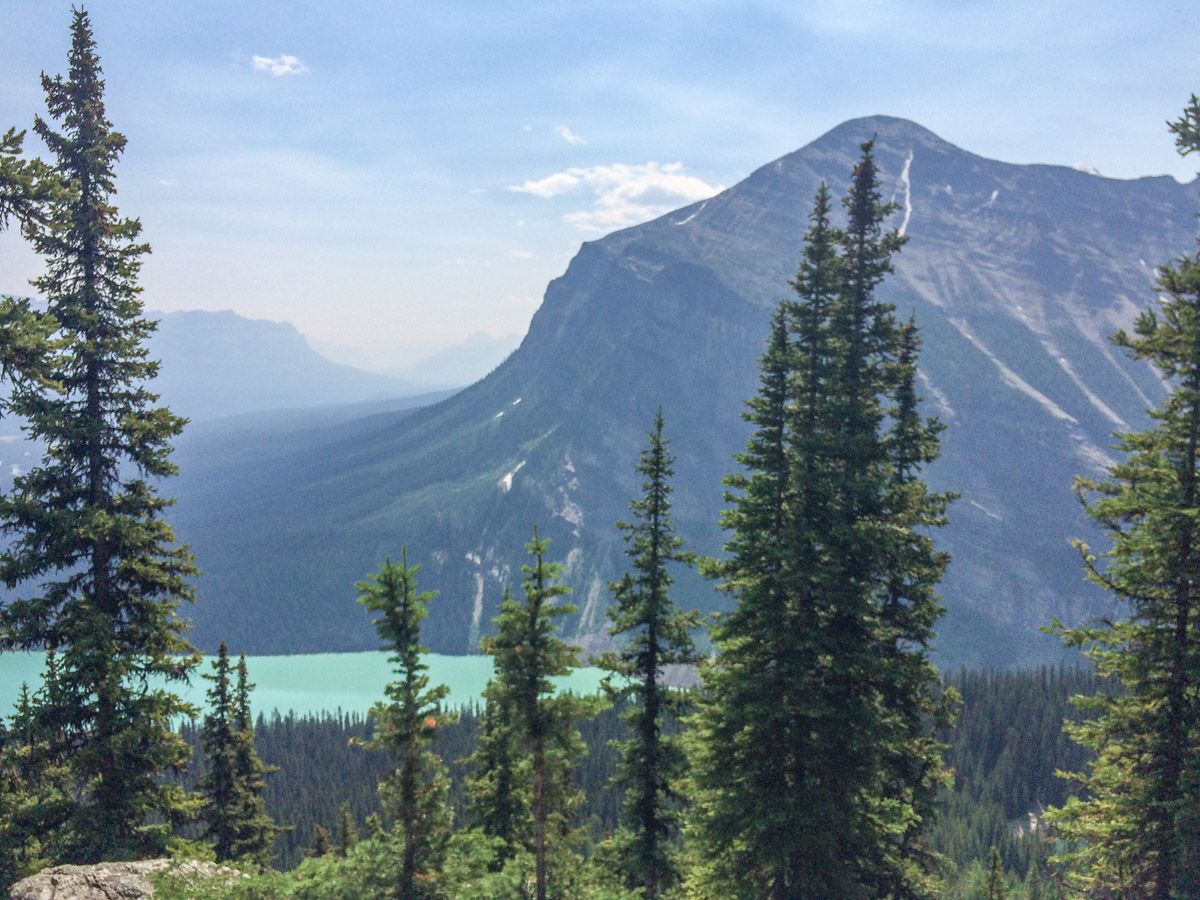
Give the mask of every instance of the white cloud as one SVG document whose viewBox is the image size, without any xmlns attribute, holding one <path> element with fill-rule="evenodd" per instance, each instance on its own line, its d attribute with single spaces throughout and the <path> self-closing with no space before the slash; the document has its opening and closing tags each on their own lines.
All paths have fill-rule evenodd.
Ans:
<svg viewBox="0 0 1200 900">
<path fill-rule="evenodd" d="M 593 209 L 569 213 L 564 216 L 565 221 L 585 230 L 604 232 L 656 218 L 682 205 L 709 198 L 724 188 L 709 184 L 697 177 L 685 173 L 681 162 L 661 164 L 652 161 L 641 165 L 615 164 L 583 168 L 575 167 L 538 179 L 507 187 L 509 191 L 528 194 L 547 199 L 573 192 L 582 186 L 591 190 L 594 196 Z"/>
<path fill-rule="evenodd" d="M 574 145 L 586 145 L 586 140 L 576 134 L 566 125 L 559 125 L 555 127 L 555 133 L 568 143 Z"/>
<path fill-rule="evenodd" d="M 298 75 L 308 73 L 310 69 L 297 57 L 290 54 L 281 54 L 276 57 L 266 57 L 258 55 L 252 56 L 251 61 L 253 68 L 257 71 L 266 72 L 275 77 Z"/>
<path fill-rule="evenodd" d="M 526 193 L 546 199 L 573 191 L 581 182 L 580 174 L 588 171 L 583 169 L 571 169 L 564 172 L 559 172 L 538 180 L 527 181 L 520 185 L 510 186 L 506 189 L 515 192 Z"/>
<path fill-rule="evenodd" d="M 532 251 L 517 249 L 511 249 L 507 252 L 510 258 L 522 260 L 531 260 L 536 258 L 536 254 Z"/>
</svg>

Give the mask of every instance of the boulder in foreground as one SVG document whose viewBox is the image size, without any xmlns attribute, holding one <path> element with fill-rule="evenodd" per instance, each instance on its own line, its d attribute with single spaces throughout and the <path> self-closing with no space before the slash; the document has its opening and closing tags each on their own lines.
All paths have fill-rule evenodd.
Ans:
<svg viewBox="0 0 1200 900">
<path fill-rule="evenodd" d="M 192 861 L 177 862 L 166 859 L 155 859 L 141 861 L 101 863 L 93 865 L 62 865 L 48 868 L 13 885 L 10 896 L 14 900 L 134 900 L 153 897 L 154 893 L 150 878 L 152 874 L 169 870 L 180 876 L 202 880 L 242 877 L 236 870 L 210 862 Z"/>
</svg>

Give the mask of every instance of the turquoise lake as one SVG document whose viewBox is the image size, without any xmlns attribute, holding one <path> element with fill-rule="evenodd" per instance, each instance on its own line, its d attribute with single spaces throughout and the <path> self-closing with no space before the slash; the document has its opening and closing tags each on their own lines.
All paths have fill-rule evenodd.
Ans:
<svg viewBox="0 0 1200 900">
<path fill-rule="evenodd" d="M 292 711 L 299 715 L 335 711 L 366 713 L 373 703 L 383 699 L 384 685 L 393 677 L 385 652 L 363 652 L 247 657 L 250 680 L 256 685 L 251 697 L 255 714 Z M 448 706 L 461 707 L 478 700 L 492 672 L 492 658 L 485 656 L 448 656 L 432 654 L 426 657 L 431 683 L 450 687 Z M 0 653 L 0 717 L 10 715 L 24 681 L 32 688 L 38 685 L 44 657 L 39 653 Z M 592 668 L 583 668 L 558 681 L 561 688 L 581 694 L 598 692 L 604 671 Z M 207 657 L 188 686 L 178 692 L 192 703 L 203 707 L 208 683 L 198 673 L 212 671 Z"/>
</svg>

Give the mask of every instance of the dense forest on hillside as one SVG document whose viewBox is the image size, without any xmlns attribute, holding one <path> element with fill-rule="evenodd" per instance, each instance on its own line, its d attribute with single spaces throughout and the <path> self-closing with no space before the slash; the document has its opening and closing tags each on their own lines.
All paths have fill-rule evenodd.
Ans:
<svg viewBox="0 0 1200 900">
<path fill-rule="evenodd" d="M 1045 808 L 1062 805 L 1072 787 L 1055 772 L 1078 770 L 1090 756 L 1087 750 L 1070 741 L 1063 732 L 1063 720 L 1078 717 L 1069 697 L 1095 694 L 1103 685 L 1088 668 L 1045 668 L 1031 671 L 983 673 L 964 671 L 946 677 L 946 685 L 962 695 L 962 707 L 954 726 L 944 734 L 946 763 L 955 771 L 954 785 L 944 792 L 945 812 L 933 831 L 932 845 L 956 867 L 963 868 L 986 861 L 991 847 L 999 848 L 1006 870 L 1024 878 L 1031 864 L 1045 864 L 1046 846 L 1036 827 Z M 298 717 L 276 713 L 258 718 L 254 741 L 263 761 L 280 769 L 266 783 L 267 808 L 276 821 L 288 827 L 276 844 L 276 865 L 283 870 L 293 868 L 314 845 L 313 826 L 322 825 L 338 842 L 344 805 L 360 833 L 368 832 L 367 818 L 384 815 L 376 785 L 395 764 L 387 754 L 360 746 L 372 728 L 366 717 L 343 714 Z M 609 708 L 579 725 L 587 751 L 574 773 L 586 797 L 575 818 L 597 840 L 612 834 L 619 821 L 619 792 L 613 782 L 617 761 L 611 742 L 624 736 L 619 709 Z M 481 711 L 478 706 L 461 711 L 456 719 L 440 729 L 433 749 L 450 764 L 449 800 L 459 824 L 467 821 L 465 783 L 471 767 L 464 762 L 477 742 Z M 182 732 L 195 754 L 185 784 L 198 784 L 206 767 L 197 728 L 189 725 Z"/>
</svg>

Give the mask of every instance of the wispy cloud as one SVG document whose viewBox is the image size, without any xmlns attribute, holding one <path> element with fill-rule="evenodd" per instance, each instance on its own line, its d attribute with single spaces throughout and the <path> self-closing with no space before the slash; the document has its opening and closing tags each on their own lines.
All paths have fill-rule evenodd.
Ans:
<svg viewBox="0 0 1200 900">
<path fill-rule="evenodd" d="M 266 72 L 275 77 L 301 75 L 309 72 L 308 67 L 296 56 L 289 54 L 281 54 L 275 57 L 268 57 L 257 55 L 252 56 L 251 61 L 253 68 L 257 71 Z"/>
<path fill-rule="evenodd" d="M 570 144 L 578 146 L 581 145 L 586 145 L 587 141 L 580 136 L 576 134 L 566 125 L 557 125 L 554 130 L 563 140 Z"/>
<path fill-rule="evenodd" d="M 531 260 L 536 258 L 536 254 L 532 251 L 520 249 L 511 249 L 507 252 L 510 258 L 521 260 Z"/>
<path fill-rule="evenodd" d="M 653 161 L 641 165 L 619 164 L 581 168 L 575 167 L 518 185 L 509 186 L 507 190 L 547 199 L 571 193 L 581 188 L 590 189 L 594 197 L 593 209 L 572 212 L 565 215 L 564 220 L 584 230 L 602 232 L 624 227 L 658 217 L 680 206 L 711 197 L 724 188 L 711 185 L 699 178 L 685 173 L 681 162 L 661 164 Z"/>
</svg>

